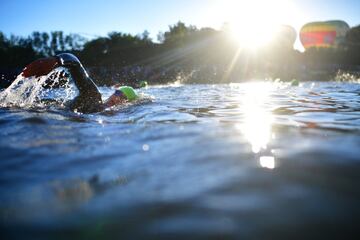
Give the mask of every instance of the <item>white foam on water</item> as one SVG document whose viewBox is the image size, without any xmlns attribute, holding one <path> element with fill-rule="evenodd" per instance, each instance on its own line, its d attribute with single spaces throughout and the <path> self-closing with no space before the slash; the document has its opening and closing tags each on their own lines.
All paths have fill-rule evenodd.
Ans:
<svg viewBox="0 0 360 240">
<path fill-rule="evenodd" d="M 59 67 L 45 76 L 25 78 L 22 74 L 18 75 L 12 84 L 6 89 L 0 92 L 0 107 L 15 107 L 26 108 L 43 107 L 46 105 L 40 100 L 46 99 L 50 99 L 60 104 L 64 104 L 65 102 L 74 98 L 78 93 L 76 86 L 71 81 L 67 81 L 64 87 L 56 88 L 55 87 L 60 80 L 59 75 L 61 74 L 55 74 L 65 70 Z M 51 84 L 46 84 L 50 87 L 44 88 L 47 80 L 51 75 L 56 76 L 53 80 Z"/>
</svg>

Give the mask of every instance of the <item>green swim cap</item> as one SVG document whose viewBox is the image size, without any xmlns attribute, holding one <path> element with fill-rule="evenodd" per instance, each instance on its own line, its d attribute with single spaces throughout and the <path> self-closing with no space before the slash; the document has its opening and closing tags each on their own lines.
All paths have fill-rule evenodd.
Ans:
<svg viewBox="0 0 360 240">
<path fill-rule="evenodd" d="M 148 84 L 147 81 L 140 81 L 139 86 L 142 87 L 147 87 Z"/>
<path fill-rule="evenodd" d="M 294 78 L 291 82 L 291 86 L 299 86 L 299 82 L 300 84 L 299 80 L 295 79 Z"/>
<path fill-rule="evenodd" d="M 127 86 L 123 86 L 118 89 L 126 96 L 129 101 L 132 101 L 137 99 L 138 97 L 137 93 L 135 91 L 132 87 Z"/>
</svg>

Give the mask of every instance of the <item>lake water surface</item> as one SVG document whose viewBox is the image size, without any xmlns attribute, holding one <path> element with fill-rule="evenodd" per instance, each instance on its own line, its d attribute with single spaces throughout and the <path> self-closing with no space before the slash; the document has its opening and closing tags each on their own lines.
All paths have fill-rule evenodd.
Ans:
<svg viewBox="0 0 360 240">
<path fill-rule="evenodd" d="M 74 237 L 81 239 L 98 239 L 104 237 L 120 239 L 158 238 L 165 239 L 213 238 L 282 239 L 333 238 L 345 239 L 345 234 L 357 234 L 360 220 L 360 110 L 360 84 L 340 82 L 305 82 L 295 87 L 284 83 L 262 82 L 219 85 L 175 85 L 153 86 L 139 90 L 147 100 L 95 114 L 76 114 L 59 107 L 28 108 L 0 107 L 0 230 L 10 238 L 45 239 L 68 239 Z M 105 96 L 111 94 L 110 88 L 101 88 Z"/>
</svg>

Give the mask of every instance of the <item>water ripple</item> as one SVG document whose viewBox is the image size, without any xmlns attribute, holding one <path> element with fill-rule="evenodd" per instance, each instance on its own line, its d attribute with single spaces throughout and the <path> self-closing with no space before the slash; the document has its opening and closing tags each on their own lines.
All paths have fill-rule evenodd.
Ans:
<svg viewBox="0 0 360 240">
<path fill-rule="evenodd" d="M 22 227 L 34 236 L 56 236 L 58 229 L 82 235 L 85 231 L 103 237 L 116 235 L 125 238 L 171 236 L 179 234 L 185 238 L 196 236 L 208 238 L 226 237 L 259 239 L 272 237 L 285 239 L 309 235 L 301 232 L 324 233 L 331 238 L 333 226 L 340 230 L 354 229 L 360 211 L 358 207 L 360 193 L 354 185 L 360 179 L 360 88 L 358 83 L 306 82 L 297 87 L 284 83 L 260 82 L 250 82 L 241 84 L 209 85 L 155 86 L 138 90 L 149 98 L 145 101 L 131 104 L 94 114 L 75 114 L 56 104 L 38 108 L 34 107 L 25 109 L 10 106 L 0 109 L 0 221 L 12 235 L 19 237 L 17 227 Z M 110 95 L 112 90 L 108 88 L 100 88 L 104 95 Z"/>
</svg>

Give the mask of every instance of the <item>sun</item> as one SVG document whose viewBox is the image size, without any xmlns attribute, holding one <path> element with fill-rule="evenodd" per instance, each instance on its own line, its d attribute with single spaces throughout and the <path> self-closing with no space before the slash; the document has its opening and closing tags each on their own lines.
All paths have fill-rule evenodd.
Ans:
<svg viewBox="0 0 360 240">
<path fill-rule="evenodd" d="M 218 2 L 217 9 L 222 13 L 220 17 L 228 23 L 230 36 L 238 42 L 241 47 L 246 48 L 255 49 L 265 45 L 270 42 L 273 38 L 279 25 L 294 22 L 294 14 L 295 10 L 292 1 L 280 0 L 223 0 L 222 3 Z"/>
<path fill-rule="evenodd" d="M 275 27 L 277 27 L 275 25 L 271 25 L 265 26 L 267 27 L 263 29 L 264 26 L 262 24 L 254 22 L 252 25 L 232 24 L 230 26 L 230 35 L 234 40 L 238 42 L 241 47 L 249 49 L 257 49 L 265 45 L 270 42 L 273 37 Z"/>
</svg>

